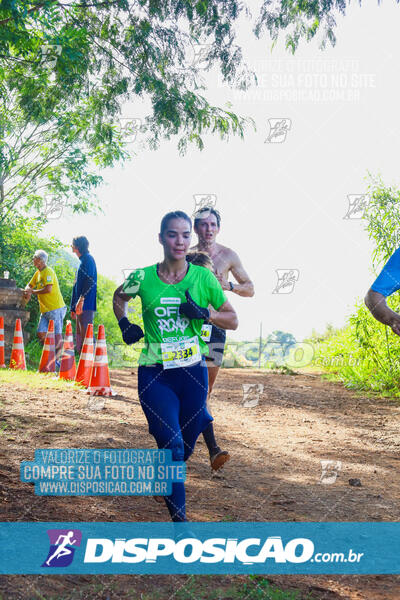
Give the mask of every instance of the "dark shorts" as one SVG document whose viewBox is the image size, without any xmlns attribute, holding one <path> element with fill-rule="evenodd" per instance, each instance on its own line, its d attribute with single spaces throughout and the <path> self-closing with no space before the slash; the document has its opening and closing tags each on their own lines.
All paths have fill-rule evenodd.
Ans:
<svg viewBox="0 0 400 600">
<path fill-rule="evenodd" d="M 218 328 L 214 325 L 212 325 L 211 333 L 209 342 L 207 342 L 209 349 L 209 355 L 205 357 L 207 362 L 212 366 L 221 366 L 223 359 L 224 348 L 226 340 L 226 330 Z"/>
</svg>

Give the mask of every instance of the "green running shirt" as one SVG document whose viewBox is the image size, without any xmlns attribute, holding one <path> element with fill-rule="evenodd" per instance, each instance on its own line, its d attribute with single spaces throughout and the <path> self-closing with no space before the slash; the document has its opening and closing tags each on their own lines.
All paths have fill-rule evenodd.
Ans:
<svg viewBox="0 0 400 600">
<path fill-rule="evenodd" d="M 197 336 L 201 354 L 208 355 L 209 349 L 207 345 L 201 338 L 201 329 L 204 321 L 200 319 L 192 320 L 185 316 L 179 314 L 179 304 L 186 302 L 185 291 L 188 290 L 195 302 L 202 307 L 208 307 L 209 303 L 217 311 L 227 299 L 218 280 L 209 269 L 190 263 L 185 277 L 179 282 L 174 284 L 165 283 L 158 277 L 156 264 L 132 271 L 123 285 L 123 292 L 133 297 L 140 296 L 142 304 L 142 313 L 145 332 L 144 341 L 144 346 L 139 359 L 139 365 L 145 365 L 157 363 L 163 363 L 161 351 L 161 343 L 170 342 L 180 342 Z"/>
</svg>

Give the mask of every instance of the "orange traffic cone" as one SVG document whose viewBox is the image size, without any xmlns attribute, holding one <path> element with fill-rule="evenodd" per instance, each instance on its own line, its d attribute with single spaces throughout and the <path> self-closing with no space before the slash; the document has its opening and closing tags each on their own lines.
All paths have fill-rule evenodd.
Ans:
<svg viewBox="0 0 400 600">
<path fill-rule="evenodd" d="M 60 368 L 59 375 L 60 379 L 70 380 L 74 381 L 76 373 L 76 369 L 74 351 L 74 347 L 72 329 L 71 321 L 69 319 L 66 324 L 66 328 L 65 335 L 63 351 Z"/>
<path fill-rule="evenodd" d="M 41 372 L 55 372 L 56 367 L 55 362 L 56 358 L 55 355 L 55 344 L 54 325 L 54 321 L 50 318 L 48 329 L 45 340 L 42 353 L 38 371 Z"/>
<path fill-rule="evenodd" d="M 10 360 L 9 369 L 17 369 L 26 370 L 25 354 L 24 349 L 23 336 L 22 332 L 21 319 L 17 318 L 16 320 L 12 350 Z"/>
<path fill-rule="evenodd" d="M 75 378 L 75 382 L 81 383 L 83 385 L 87 388 L 89 386 L 94 357 L 93 330 L 93 324 L 88 324 L 86 331 L 85 337 L 80 356 L 77 372 Z"/>
<path fill-rule="evenodd" d="M 92 395 L 101 396 L 111 396 L 115 395 L 111 388 L 110 383 L 108 365 L 107 352 L 104 325 L 99 325 L 98 334 L 96 345 L 95 355 L 88 392 Z"/>
<path fill-rule="evenodd" d="M 1 315 L 0 318 L 0 368 L 6 368 L 5 361 L 4 338 L 4 319 Z"/>
</svg>

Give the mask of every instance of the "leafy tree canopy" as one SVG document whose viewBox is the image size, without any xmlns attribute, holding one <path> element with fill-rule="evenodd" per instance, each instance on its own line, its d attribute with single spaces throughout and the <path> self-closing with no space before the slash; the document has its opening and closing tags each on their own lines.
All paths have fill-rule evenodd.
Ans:
<svg viewBox="0 0 400 600">
<path fill-rule="evenodd" d="M 128 2 L 124 1 L 32 2 L 5 0 L 0 5 L 0 91 L 4 101 L 0 110 L 0 218 L 19 208 L 42 210 L 47 196 L 54 199 L 66 199 L 75 212 L 86 212 L 91 209 L 90 191 L 102 181 L 98 171 L 128 156 L 125 141 L 127 131 L 120 127 L 121 106 L 130 100 L 147 99 L 150 108 L 142 128 L 147 134 L 147 142 L 151 148 L 157 148 L 161 139 L 180 134 L 178 148 L 183 154 L 189 142 L 203 148 L 202 134 L 215 131 L 225 140 L 231 133 L 242 136 L 246 120 L 230 112 L 210 105 L 199 90 L 204 88 L 199 78 L 199 67 L 187 61 L 188 46 L 202 38 L 212 39 L 207 57 L 208 67 L 218 60 L 225 80 L 243 87 L 248 85 L 250 76 L 246 69 L 238 71 L 241 61 L 241 51 L 234 43 L 232 24 L 240 10 L 238 4 L 232 1 L 187 3 L 183 2 Z"/>
<path fill-rule="evenodd" d="M 236 0 L 138 0 L 0 0 L 0 94 L 4 101 L 0 108 L 0 219 L 17 209 L 42 211 L 48 200 L 67 203 L 75 212 L 86 212 L 96 207 L 90 192 L 102 181 L 99 171 L 128 157 L 126 138 L 139 124 L 120 126 L 121 107 L 128 102 L 146 101 L 147 114 L 140 125 L 148 146 L 154 149 L 159 146 L 160 140 L 178 136 L 178 149 L 183 154 L 191 143 L 202 149 L 204 133 L 218 133 L 223 140 L 237 134 L 243 138 L 244 129 L 252 120 L 211 105 L 201 92 L 205 89 L 201 73 L 215 65 L 219 67 L 224 81 L 245 90 L 256 78 L 243 63 L 241 49 L 236 43 L 235 25 L 241 14 L 252 17 L 248 5 Z M 322 48 L 328 40 L 334 45 L 335 14 L 345 13 L 346 0 L 305 1 L 301 0 L 266 1 L 259 5 L 253 33 L 259 37 L 266 31 L 275 43 L 281 31 L 285 31 L 287 48 L 293 53 L 302 39 L 309 40 L 319 34 Z"/>
</svg>

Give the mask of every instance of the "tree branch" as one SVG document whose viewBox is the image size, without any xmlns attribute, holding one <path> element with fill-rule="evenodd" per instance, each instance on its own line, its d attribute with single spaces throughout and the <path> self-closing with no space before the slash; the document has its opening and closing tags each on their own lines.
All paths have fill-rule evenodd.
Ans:
<svg viewBox="0 0 400 600">
<path fill-rule="evenodd" d="M 46 5 L 46 3 L 42 3 L 33 7 L 27 11 L 27 15 L 28 14 L 36 10 L 38 10 L 44 6 Z M 15 19 L 14 17 L 10 17 L 6 19 L 0 21 L 0 26 L 5 24 Z"/>
</svg>

